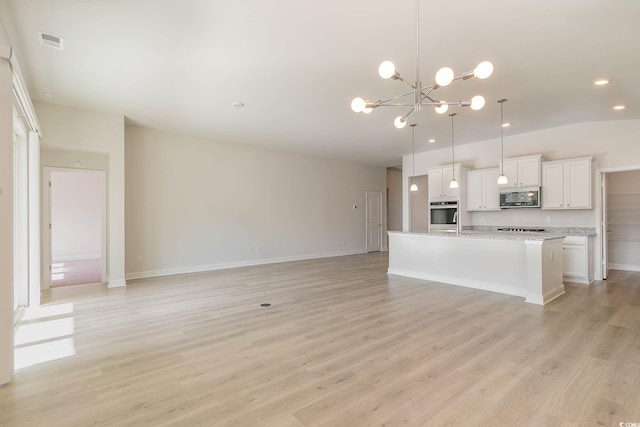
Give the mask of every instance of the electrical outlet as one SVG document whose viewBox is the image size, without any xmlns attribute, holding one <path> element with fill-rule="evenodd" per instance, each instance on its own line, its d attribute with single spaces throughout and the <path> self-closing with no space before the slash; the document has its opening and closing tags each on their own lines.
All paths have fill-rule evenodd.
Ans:
<svg viewBox="0 0 640 427">
<path fill-rule="evenodd" d="M 547 217 L 546 215 L 546 222 L 552 222 L 552 218 L 549 214 Z"/>
</svg>

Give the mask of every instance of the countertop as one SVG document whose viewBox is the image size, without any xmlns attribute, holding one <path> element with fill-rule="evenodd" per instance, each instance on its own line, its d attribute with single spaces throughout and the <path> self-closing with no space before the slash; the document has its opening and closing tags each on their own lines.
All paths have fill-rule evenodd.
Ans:
<svg viewBox="0 0 640 427">
<path fill-rule="evenodd" d="M 482 232 L 491 234 L 496 233 L 505 233 L 502 231 L 498 231 L 498 228 L 519 228 L 526 229 L 533 228 L 537 229 L 540 228 L 545 230 L 542 234 L 549 234 L 569 236 L 596 236 L 596 229 L 588 227 L 555 227 L 533 226 L 481 226 L 475 225 L 473 226 L 463 226 L 463 232 Z"/>
<path fill-rule="evenodd" d="M 541 241 L 557 239 L 563 239 L 567 236 L 563 234 L 553 234 L 546 232 L 488 232 L 473 230 L 464 230 L 459 233 L 443 231 L 436 231 L 425 233 L 389 232 L 389 234 L 410 235 L 455 238 L 481 239 L 492 240 L 534 240 Z"/>
</svg>

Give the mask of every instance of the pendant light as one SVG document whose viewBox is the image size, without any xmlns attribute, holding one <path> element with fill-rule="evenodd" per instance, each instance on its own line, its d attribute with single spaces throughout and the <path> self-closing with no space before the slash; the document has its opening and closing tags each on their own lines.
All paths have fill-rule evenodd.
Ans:
<svg viewBox="0 0 640 427">
<path fill-rule="evenodd" d="M 413 161 L 412 170 L 412 183 L 410 187 L 410 191 L 412 192 L 416 192 L 418 191 L 418 187 L 415 183 L 415 128 L 416 124 L 411 124 L 412 132 L 412 163 Z"/>
<path fill-rule="evenodd" d="M 504 185 L 508 184 L 508 180 L 504 172 L 504 165 L 503 167 L 504 159 L 504 151 L 503 134 L 504 126 L 503 109 L 503 105 L 507 100 L 506 98 L 498 100 L 498 103 L 500 103 L 500 110 L 501 114 L 500 118 L 501 140 L 501 167 L 500 174 L 497 181 L 497 184 Z"/>
<path fill-rule="evenodd" d="M 455 166 L 454 143 L 454 120 L 453 120 L 456 113 L 452 113 L 448 115 L 451 117 L 451 132 L 452 154 L 452 180 L 450 181 L 449 188 L 454 189 L 458 188 L 460 186 L 459 185 L 455 178 Z"/>
</svg>

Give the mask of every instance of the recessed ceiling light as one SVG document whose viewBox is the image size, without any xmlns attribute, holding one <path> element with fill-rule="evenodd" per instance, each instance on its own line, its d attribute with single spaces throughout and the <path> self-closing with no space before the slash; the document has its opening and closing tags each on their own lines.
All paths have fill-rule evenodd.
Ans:
<svg viewBox="0 0 640 427">
<path fill-rule="evenodd" d="M 594 82 L 595 85 L 602 86 L 607 84 L 611 81 L 607 79 L 598 79 L 594 81 Z"/>
<path fill-rule="evenodd" d="M 242 102 L 232 102 L 231 106 L 238 108 L 244 107 L 246 105 Z"/>
<path fill-rule="evenodd" d="M 427 141 L 430 143 L 435 143 L 436 141 L 436 139 L 434 138 L 432 138 Z"/>
<path fill-rule="evenodd" d="M 503 122 L 502 127 L 506 127 L 504 128 L 509 127 L 510 127 L 510 123 L 504 123 Z"/>
<path fill-rule="evenodd" d="M 626 108 L 626 106 L 624 105 L 617 105 L 613 106 L 613 109 L 616 110 L 622 110 Z"/>
</svg>

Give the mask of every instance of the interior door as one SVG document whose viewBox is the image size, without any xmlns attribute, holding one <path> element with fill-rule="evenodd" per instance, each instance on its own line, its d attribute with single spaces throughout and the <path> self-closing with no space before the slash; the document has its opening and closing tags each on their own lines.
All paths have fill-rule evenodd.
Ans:
<svg viewBox="0 0 640 427">
<path fill-rule="evenodd" d="M 367 252 L 381 251 L 382 247 L 382 239 L 383 235 L 382 224 L 382 192 L 366 192 L 366 221 L 367 243 Z"/>
<path fill-rule="evenodd" d="M 608 210 L 607 192 L 606 173 L 601 173 L 602 185 L 601 189 L 602 191 L 602 219 L 601 223 L 602 231 L 601 229 L 602 253 L 602 276 L 605 281 L 607 279 L 609 266 L 608 263 L 608 234 L 610 229 L 608 222 L 608 215 L 607 208 Z"/>
</svg>

